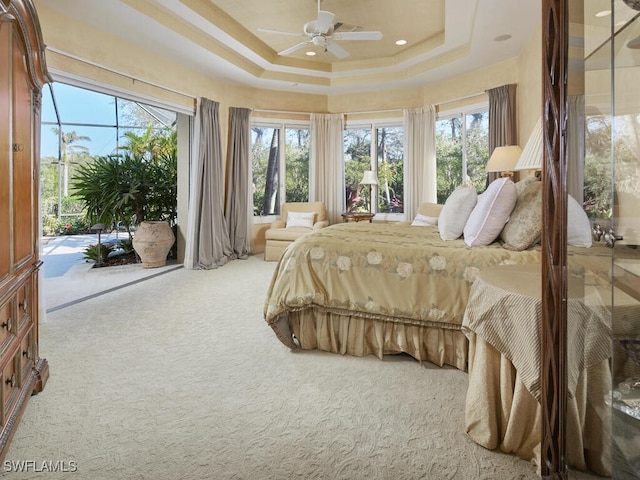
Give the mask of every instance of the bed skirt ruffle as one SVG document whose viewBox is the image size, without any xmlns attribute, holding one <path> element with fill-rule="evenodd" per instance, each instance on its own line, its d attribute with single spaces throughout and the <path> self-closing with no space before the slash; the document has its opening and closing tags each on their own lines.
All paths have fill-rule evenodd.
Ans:
<svg viewBox="0 0 640 480">
<path fill-rule="evenodd" d="M 449 365 L 464 371 L 467 369 L 468 347 L 468 340 L 461 331 L 430 326 L 424 326 L 372 319 L 359 316 L 309 309 L 294 311 L 280 317 L 272 326 L 281 341 L 292 348 L 313 349 L 356 356 L 376 355 L 381 360 L 385 354 L 405 353 L 420 361 L 428 361 L 439 366 Z"/>
</svg>

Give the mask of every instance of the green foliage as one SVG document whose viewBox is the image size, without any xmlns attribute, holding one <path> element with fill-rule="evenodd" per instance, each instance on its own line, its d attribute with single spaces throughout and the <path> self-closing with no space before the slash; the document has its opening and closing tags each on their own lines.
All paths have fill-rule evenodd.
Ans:
<svg viewBox="0 0 640 480">
<path fill-rule="evenodd" d="M 87 233 L 91 233 L 90 226 L 84 215 L 77 216 L 60 219 L 56 216 L 52 215 L 43 215 L 43 234 L 46 236 L 67 235 L 71 235 Z"/>
<path fill-rule="evenodd" d="M 363 177 L 364 171 L 371 169 L 371 129 L 346 129 L 345 134 L 345 187 L 346 211 L 351 212 L 359 212 L 368 210 L 369 200 L 369 189 L 358 184 Z"/>
<path fill-rule="evenodd" d="M 404 173 L 403 169 L 404 157 L 404 128 L 400 127 L 379 127 L 376 132 L 377 142 L 377 175 L 379 183 L 378 187 L 377 212 L 386 213 L 402 213 L 404 210 Z"/>
<path fill-rule="evenodd" d="M 86 247 L 83 253 L 83 257 L 85 260 L 85 262 L 98 262 L 101 256 L 102 260 L 106 259 L 108 255 L 116 250 L 116 248 L 113 244 L 105 243 L 100 243 L 102 244 L 90 245 Z"/>
<path fill-rule="evenodd" d="M 378 212 L 402 213 L 404 209 L 404 197 L 403 193 L 404 187 L 403 162 L 401 158 L 400 161 L 380 163 L 378 167 L 378 178 L 379 182 L 378 193 Z"/>
<path fill-rule="evenodd" d="M 134 250 L 132 240 L 130 239 L 120 239 L 118 243 L 118 247 L 123 250 L 123 251 L 126 255 Z"/>
<path fill-rule="evenodd" d="M 252 137 L 251 154 L 253 178 L 253 197 L 254 215 L 259 216 L 270 215 L 279 213 L 279 190 L 278 186 L 279 180 L 278 161 L 279 154 L 278 133 L 279 129 L 273 128 L 252 127 Z"/>
<path fill-rule="evenodd" d="M 437 122 L 436 143 L 437 173 L 437 197 L 438 203 L 444 203 L 447 197 L 452 193 L 455 188 L 465 182 L 467 175 L 479 193 L 486 189 L 486 166 L 489 157 L 488 150 L 488 112 L 481 112 L 467 115 L 467 125 L 465 134 L 466 146 L 466 175 L 463 171 L 463 126 L 462 118 L 456 117 L 443 120 Z"/>
<path fill-rule="evenodd" d="M 74 194 L 83 201 L 88 217 L 92 223 L 103 223 L 109 226 L 121 221 L 127 228 L 146 220 L 165 220 L 174 225 L 177 212 L 177 153 L 176 132 L 171 132 L 165 139 L 154 138 L 146 152 L 136 144 L 129 150 L 125 148 L 123 154 L 96 157 L 93 163 L 80 165 L 73 178 Z M 132 133 L 128 138 L 135 137 Z"/>
<path fill-rule="evenodd" d="M 309 129 L 287 129 L 287 141 L 285 147 L 285 163 L 286 177 L 285 181 L 286 199 L 287 202 L 304 202 L 309 201 Z"/>
<path fill-rule="evenodd" d="M 462 165 L 462 144 L 461 140 L 462 130 L 462 126 L 461 119 L 456 117 L 451 119 L 438 122 L 438 127 L 436 138 L 437 178 L 437 199 L 438 203 L 443 204 L 448 197 L 458 185 L 463 184 Z"/>
</svg>

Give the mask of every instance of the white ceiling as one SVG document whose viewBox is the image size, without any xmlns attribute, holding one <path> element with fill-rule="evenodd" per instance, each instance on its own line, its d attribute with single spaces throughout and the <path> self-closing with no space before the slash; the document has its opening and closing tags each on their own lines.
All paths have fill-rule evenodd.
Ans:
<svg viewBox="0 0 640 480">
<path fill-rule="evenodd" d="M 517 56 L 541 26 L 541 0 L 322 0 L 320 9 L 335 13 L 334 22 L 344 23 L 343 29 L 378 30 L 384 35 L 380 41 L 339 41 L 351 55 L 341 60 L 317 47 L 315 57 L 307 57 L 305 48 L 289 56 L 278 56 L 278 52 L 305 39 L 301 37 L 259 32 L 258 27 L 301 34 L 304 23 L 317 17 L 318 0 L 39 0 L 42 4 L 160 54 L 167 55 L 189 67 L 213 77 L 256 87 L 310 93 L 331 94 L 410 87 L 434 82 Z M 408 44 L 400 48 L 393 43 L 398 39 L 406 39 Z M 507 41 L 495 41 L 496 36 L 511 35 Z"/>
</svg>

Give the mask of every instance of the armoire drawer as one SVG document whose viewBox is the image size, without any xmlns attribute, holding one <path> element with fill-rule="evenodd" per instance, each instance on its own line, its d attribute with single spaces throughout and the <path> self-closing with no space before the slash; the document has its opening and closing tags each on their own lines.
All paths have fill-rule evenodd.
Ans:
<svg viewBox="0 0 640 480">
<path fill-rule="evenodd" d="M 36 349 L 35 345 L 33 328 L 31 328 L 22 341 L 19 353 L 20 361 L 21 380 L 21 384 L 24 384 L 28 379 L 31 374 L 34 367 L 34 361 Z"/>
<path fill-rule="evenodd" d="M 14 309 L 15 301 L 15 296 L 14 296 L 0 306 L 0 356 L 2 356 L 6 350 L 11 344 L 15 336 L 16 330 L 15 313 Z"/>
<path fill-rule="evenodd" d="M 32 290 L 32 281 L 29 279 L 19 288 L 16 294 L 16 305 L 17 307 L 16 314 L 18 321 L 18 326 L 19 330 L 22 330 L 26 324 L 32 322 L 32 297 L 33 299 Z"/>
<path fill-rule="evenodd" d="M 18 351 L 4 368 L 0 377 L 0 386 L 2 402 L 2 424 L 6 423 L 7 418 L 19 397 L 22 380 L 20 377 L 19 363 L 20 359 L 21 351 Z"/>
</svg>

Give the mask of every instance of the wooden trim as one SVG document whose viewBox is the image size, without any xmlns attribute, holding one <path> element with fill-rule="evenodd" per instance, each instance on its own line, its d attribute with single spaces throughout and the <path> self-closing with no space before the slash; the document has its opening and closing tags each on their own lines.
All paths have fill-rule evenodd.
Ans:
<svg viewBox="0 0 640 480">
<path fill-rule="evenodd" d="M 567 340 L 566 324 L 567 316 L 566 296 L 567 288 L 567 271 L 566 216 L 567 209 L 566 154 L 566 98 L 568 42 L 567 0 L 542 0 L 542 54 L 543 116 L 543 216 L 542 239 L 542 334 L 541 357 L 542 401 L 541 476 L 546 479 L 567 479 L 566 444 L 566 408 L 567 386 L 566 372 Z"/>
<path fill-rule="evenodd" d="M 37 91 L 41 90 L 45 83 L 49 83 L 52 81 L 48 73 L 46 65 L 45 46 L 43 40 L 38 16 L 34 5 L 31 0 L 11 0 L 8 8 L 8 12 L 15 20 L 24 45 L 26 46 L 27 55 L 25 60 L 32 89 Z"/>
</svg>

